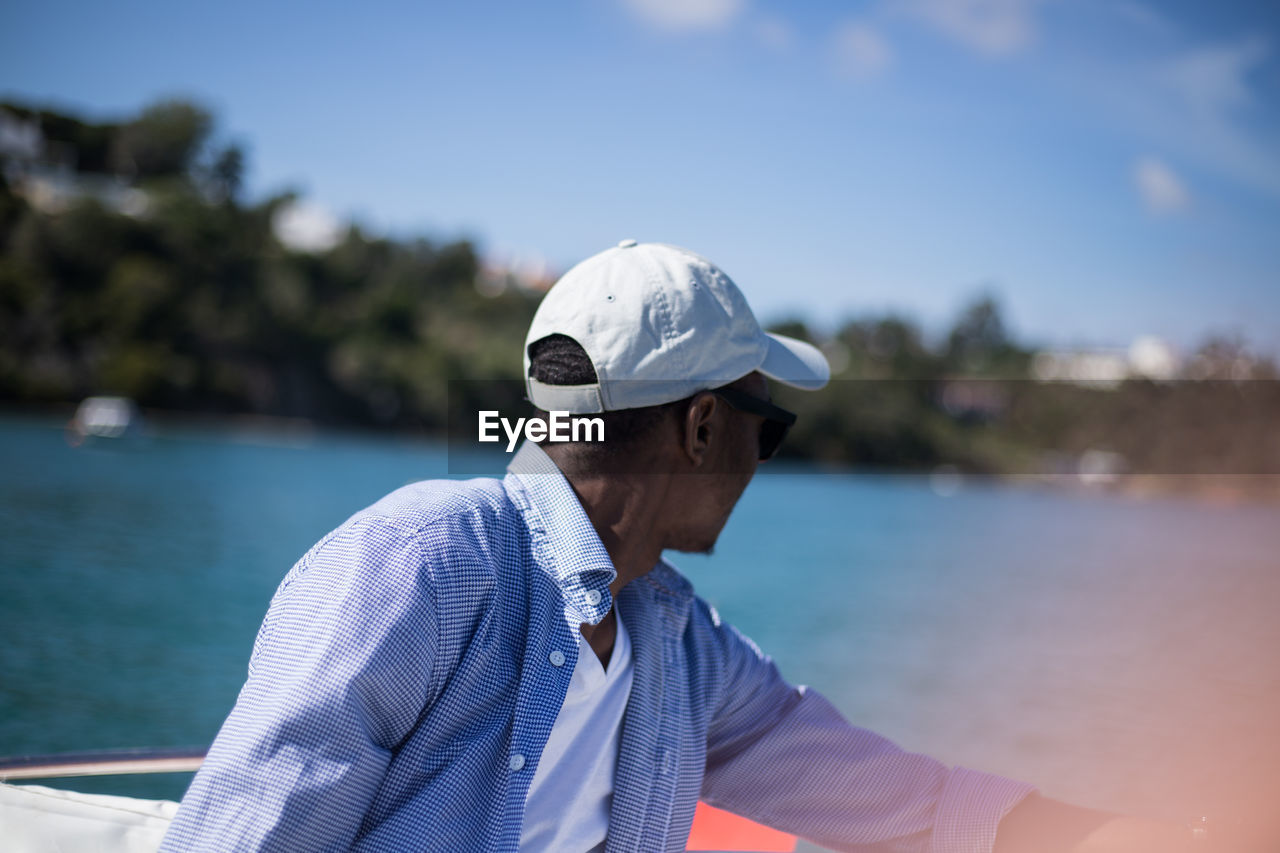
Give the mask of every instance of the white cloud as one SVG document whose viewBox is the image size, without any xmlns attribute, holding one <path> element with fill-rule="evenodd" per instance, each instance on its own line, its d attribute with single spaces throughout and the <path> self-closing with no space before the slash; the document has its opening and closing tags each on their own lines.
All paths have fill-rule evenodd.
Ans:
<svg viewBox="0 0 1280 853">
<path fill-rule="evenodd" d="M 745 0 L 624 0 L 625 5 L 635 14 L 647 23 L 660 29 L 677 32 L 721 29 L 733 20 L 743 9 Z"/>
<path fill-rule="evenodd" d="M 1193 44 L 1169 51 L 1165 43 L 1174 38 L 1185 44 L 1187 39 L 1175 32 L 1152 43 L 1136 42 L 1132 55 L 1115 56 L 1101 62 L 1074 64 L 1071 80 L 1100 109 L 1111 130 L 1129 133 L 1132 142 L 1148 150 L 1161 150 L 1183 162 L 1249 190 L 1280 199 L 1280 134 L 1274 124 L 1275 97 L 1265 86 L 1268 67 L 1276 59 L 1272 41 L 1253 34 L 1230 41 Z M 1163 58 L 1147 58 L 1157 50 Z M 1206 184 L 1205 193 L 1214 191 Z"/>
<path fill-rule="evenodd" d="M 1023 50 L 1033 42 L 1036 36 L 1035 9 L 1044 0 L 900 0 L 896 7 L 947 36 L 981 53 L 991 56 L 1004 56 Z"/>
<path fill-rule="evenodd" d="M 785 21 L 775 18 L 765 18 L 758 21 L 754 28 L 755 34 L 760 43 L 771 50 L 781 53 L 791 50 L 795 43 L 795 35 L 792 29 Z"/>
<path fill-rule="evenodd" d="M 1259 37 L 1249 37 L 1233 44 L 1219 45 L 1189 52 L 1169 63 L 1163 70 L 1162 79 L 1194 109 L 1204 114 L 1219 116 L 1250 104 L 1253 100 L 1247 77 L 1250 71 L 1263 62 L 1271 52 L 1267 41 Z"/>
<path fill-rule="evenodd" d="M 847 23 L 837 30 L 832 40 L 833 56 L 837 70 L 844 75 L 859 79 L 866 79 L 880 74 L 892 65 L 894 58 L 893 48 L 877 30 L 864 23 Z"/>
<path fill-rule="evenodd" d="M 272 224 L 275 235 L 283 244 L 294 250 L 310 252 L 321 252 L 333 248 L 342 238 L 346 229 L 332 213 L 317 203 L 306 201 L 295 201 L 279 209 L 273 218 Z"/>
<path fill-rule="evenodd" d="M 1217 170 L 1254 189 L 1280 197 L 1280 162 L 1275 133 L 1252 125 L 1252 119 L 1269 106 L 1263 104 L 1258 88 L 1251 76 L 1273 53 L 1265 38 L 1250 36 L 1231 43 L 1207 46 L 1189 50 L 1158 67 L 1151 78 L 1152 92 L 1158 103 L 1163 103 L 1170 116 L 1167 122 L 1168 145 L 1181 146 L 1188 153 L 1209 160 Z"/>
<path fill-rule="evenodd" d="M 1161 13 L 1142 3 L 1122 1 L 1114 2 L 1101 8 L 1112 11 L 1123 19 L 1149 34 L 1159 36 L 1169 36 L 1175 31 L 1173 24 Z"/>
<path fill-rule="evenodd" d="M 1133 180 L 1138 191 L 1149 211 L 1158 214 L 1171 214 L 1180 212 L 1190 207 L 1190 196 L 1183 183 L 1169 167 L 1159 160 L 1152 157 L 1143 157 L 1136 162 L 1133 169 Z"/>
</svg>

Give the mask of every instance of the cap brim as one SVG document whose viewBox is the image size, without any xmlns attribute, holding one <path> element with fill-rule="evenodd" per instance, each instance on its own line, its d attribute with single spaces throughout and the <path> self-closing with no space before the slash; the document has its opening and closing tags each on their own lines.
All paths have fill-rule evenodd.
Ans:
<svg viewBox="0 0 1280 853">
<path fill-rule="evenodd" d="M 830 377 L 830 369 L 827 359 L 819 349 L 805 342 L 785 336 L 769 333 L 769 348 L 764 362 L 759 368 L 759 373 L 790 386 L 806 390 L 818 390 L 826 385 Z"/>
</svg>

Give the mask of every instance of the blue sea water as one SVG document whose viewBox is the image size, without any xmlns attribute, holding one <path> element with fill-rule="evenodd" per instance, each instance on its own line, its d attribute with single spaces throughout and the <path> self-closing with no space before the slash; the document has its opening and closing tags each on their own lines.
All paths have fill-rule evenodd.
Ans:
<svg viewBox="0 0 1280 853">
<path fill-rule="evenodd" d="M 1093 806 L 1181 820 L 1205 813 L 1259 819 L 1280 797 L 1280 538 L 1280 510 L 1266 505 L 1212 505 L 1188 499 L 1144 500 L 972 482 L 945 498 L 925 478 L 835 474 L 773 468 L 750 486 L 711 556 L 673 555 L 706 599 L 776 659 L 787 677 L 824 692 L 855 722 L 945 761 L 1027 779 L 1050 794 Z M 320 536 L 392 488 L 446 471 L 442 448 L 398 438 L 185 427 L 165 429 L 137 443 L 69 447 L 58 423 L 10 416 L 0 420 L 0 756 L 143 746 L 205 746 L 211 741 L 241 685 L 254 635 L 274 588 L 292 563 Z M 76 779 L 53 783 L 72 788 L 178 798 L 190 777 L 179 774 L 122 780 Z"/>
</svg>

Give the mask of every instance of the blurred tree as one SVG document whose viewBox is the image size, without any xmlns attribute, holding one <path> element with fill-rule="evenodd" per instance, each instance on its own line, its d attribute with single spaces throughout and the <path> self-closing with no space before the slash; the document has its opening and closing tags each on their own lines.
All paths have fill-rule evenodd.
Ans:
<svg viewBox="0 0 1280 853">
<path fill-rule="evenodd" d="M 1278 376 L 1275 364 L 1269 359 L 1253 352 L 1240 334 L 1219 334 L 1211 336 L 1201 344 L 1189 361 L 1187 371 L 1190 378 L 1223 380 L 1274 379 Z"/>
<path fill-rule="evenodd" d="M 1025 377 L 1030 360 L 1030 353 L 1019 348 L 1011 339 L 1004 323 L 999 305 L 994 296 L 987 294 L 979 297 L 961 312 L 947 338 L 944 355 L 946 369 L 953 373 L 984 375 L 1002 375 L 1008 378 Z"/>
<path fill-rule="evenodd" d="M 165 100 L 145 109 L 141 115 L 121 127 L 113 140 L 111 163 L 115 172 L 140 180 L 189 175 L 210 134 L 213 125 L 211 113 L 191 102 L 180 100 Z"/>
<path fill-rule="evenodd" d="M 919 328 L 907 319 L 892 315 L 884 317 L 861 319 L 847 322 L 837 334 L 837 340 L 849 348 L 851 373 L 855 377 L 870 378 L 895 377 L 921 379 L 934 376 L 937 371 L 936 360 L 923 343 Z"/>
<path fill-rule="evenodd" d="M 244 152 L 238 145 L 233 144 L 227 146 L 217 153 L 210 167 L 210 189 L 215 200 L 232 204 L 238 200 L 242 186 L 244 166 Z"/>
<path fill-rule="evenodd" d="M 990 358 L 991 354 L 1006 346 L 1009 341 L 998 304 L 991 295 L 983 295 L 961 312 L 947 339 L 946 355 L 950 363 L 958 366 L 979 364 Z"/>
<path fill-rule="evenodd" d="M 120 127 L 114 123 L 93 123 L 52 110 L 36 108 L 10 101 L 0 102 L 0 108 L 21 119 L 36 122 L 39 126 L 45 149 L 42 158 L 50 165 L 65 166 L 80 172 L 103 173 L 111 171 L 110 155 L 113 140 Z"/>
<path fill-rule="evenodd" d="M 768 325 L 767 331 L 812 343 L 817 343 L 817 340 L 803 321 L 798 318 L 791 318 Z"/>
</svg>

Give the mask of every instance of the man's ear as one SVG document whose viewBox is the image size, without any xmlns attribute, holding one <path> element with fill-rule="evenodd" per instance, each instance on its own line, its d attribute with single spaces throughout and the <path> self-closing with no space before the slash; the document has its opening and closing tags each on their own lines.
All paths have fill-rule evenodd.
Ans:
<svg viewBox="0 0 1280 853">
<path fill-rule="evenodd" d="M 714 428 L 714 418 L 718 402 L 714 394 L 703 392 L 696 395 L 685 409 L 684 424 L 684 442 L 683 449 L 690 463 L 696 468 L 701 467 L 706 462 L 715 433 Z"/>
</svg>

